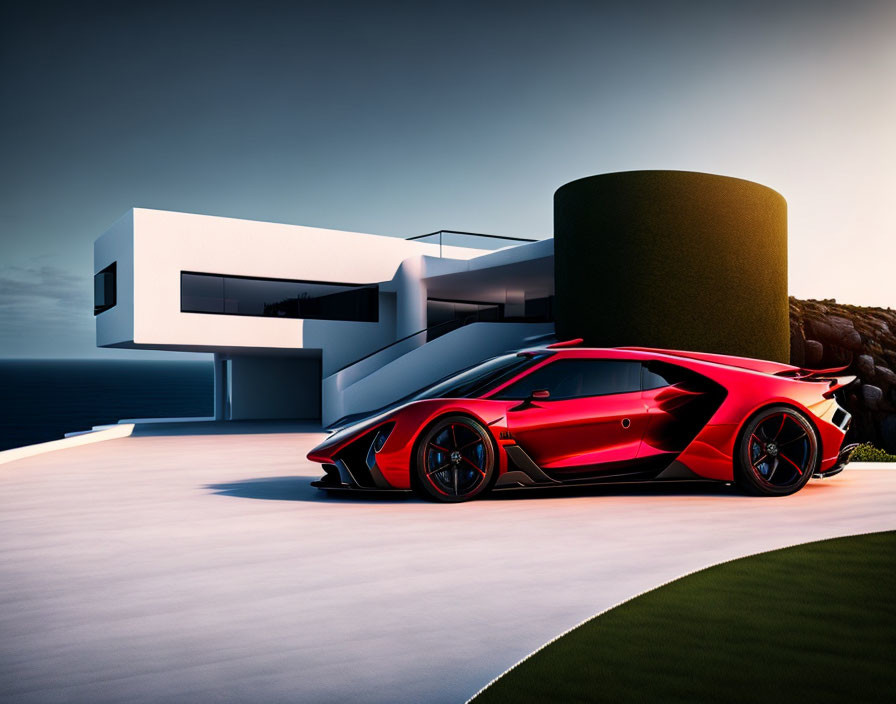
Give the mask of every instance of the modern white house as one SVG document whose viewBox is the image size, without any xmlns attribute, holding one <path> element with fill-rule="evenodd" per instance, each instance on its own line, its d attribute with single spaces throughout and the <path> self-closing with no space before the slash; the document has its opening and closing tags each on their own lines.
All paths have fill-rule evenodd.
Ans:
<svg viewBox="0 0 896 704">
<path fill-rule="evenodd" d="M 552 238 L 538 241 L 443 231 L 409 239 L 290 225 L 136 208 L 128 212 L 94 243 L 96 340 L 99 347 L 214 353 L 216 419 L 318 419 L 327 426 L 342 418 L 378 409 L 440 378 L 501 352 L 553 338 L 554 251 Z"/>
</svg>

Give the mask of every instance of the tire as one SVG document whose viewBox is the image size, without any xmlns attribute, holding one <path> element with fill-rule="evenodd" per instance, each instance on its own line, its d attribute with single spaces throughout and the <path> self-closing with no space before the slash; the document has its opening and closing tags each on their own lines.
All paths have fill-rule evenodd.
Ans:
<svg viewBox="0 0 896 704">
<path fill-rule="evenodd" d="M 808 482 L 817 468 L 819 459 L 819 441 L 814 426 L 804 413 L 787 406 L 772 406 L 757 413 L 746 424 L 738 442 L 735 455 L 736 480 L 741 489 L 750 494 L 765 496 L 785 496 L 797 492 Z"/>
<path fill-rule="evenodd" d="M 494 442 L 487 428 L 471 417 L 460 415 L 451 415 L 439 419 L 422 434 L 415 455 L 415 473 L 418 487 L 425 497 L 439 502 L 452 503 L 467 501 L 477 497 L 491 486 L 496 470 L 496 458 Z"/>
</svg>

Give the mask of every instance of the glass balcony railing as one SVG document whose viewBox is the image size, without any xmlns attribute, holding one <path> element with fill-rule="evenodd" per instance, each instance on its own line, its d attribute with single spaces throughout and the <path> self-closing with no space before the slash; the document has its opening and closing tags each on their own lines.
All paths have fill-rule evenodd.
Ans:
<svg viewBox="0 0 896 704">
<path fill-rule="evenodd" d="M 439 245 L 439 256 L 442 256 L 443 247 L 461 247 L 485 250 L 495 250 L 527 243 L 539 241 L 538 239 L 494 235 L 461 231 L 445 230 L 440 230 L 431 233 L 405 238 L 409 240 L 415 240 Z"/>
</svg>

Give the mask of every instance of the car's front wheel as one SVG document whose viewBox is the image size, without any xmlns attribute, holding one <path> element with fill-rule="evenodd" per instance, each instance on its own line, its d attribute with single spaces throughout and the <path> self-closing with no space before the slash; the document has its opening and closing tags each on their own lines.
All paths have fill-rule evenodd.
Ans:
<svg viewBox="0 0 896 704">
<path fill-rule="evenodd" d="M 481 423 L 467 416 L 447 416 L 438 420 L 426 430 L 418 444 L 415 460 L 416 467 L 417 485 L 427 497 L 443 502 L 463 502 L 474 498 L 490 487 L 496 468 L 494 445 L 490 433 Z"/>
<path fill-rule="evenodd" d="M 819 449 L 818 439 L 813 426 L 804 414 L 788 406 L 774 406 L 761 411 L 751 418 L 741 435 L 736 456 L 738 484 L 749 493 L 770 496 L 781 496 L 795 493 L 808 482 L 817 466 Z"/>
</svg>

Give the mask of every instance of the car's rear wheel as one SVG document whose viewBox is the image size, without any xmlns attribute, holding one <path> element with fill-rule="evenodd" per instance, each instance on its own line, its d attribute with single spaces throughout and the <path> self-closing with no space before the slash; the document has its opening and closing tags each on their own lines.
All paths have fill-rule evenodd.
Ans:
<svg viewBox="0 0 896 704">
<path fill-rule="evenodd" d="M 470 417 L 457 415 L 441 418 L 425 431 L 417 447 L 415 469 L 419 487 L 427 497 L 443 502 L 463 502 L 474 498 L 490 487 L 495 471 L 495 449 L 490 433 L 483 425 Z"/>
<path fill-rule="evenodd" d="M 736 456 L 738 485 L 749 493 L 770 496 L 782 496 L 794 493 L 800 489 L 809 481 L 818 464 L 819 444 L 815 430 L 808 418 L 798 410 L 785 406 L 774 406 L 762 410 L 750 419 L 741 435 Z"/>
</svg>

